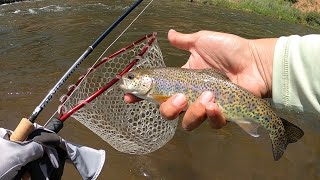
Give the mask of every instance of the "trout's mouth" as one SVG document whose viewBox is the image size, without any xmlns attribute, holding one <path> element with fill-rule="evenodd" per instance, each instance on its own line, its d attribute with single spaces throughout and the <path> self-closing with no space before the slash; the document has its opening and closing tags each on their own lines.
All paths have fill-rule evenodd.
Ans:
<svg viewBox="0 0 320 180">
<path fill-rule="evenodd" d="M 142 98 L 148 95 L 148 94 L 151 90 L 152 80 L 148 77 L 143 77 L 138 79 L 133 77 L 129 75 L 127 76 L 123 76 L 123 77 L 119 79 L 119 83 L 118 85 L 121 90 L 125 93 L 129 93 L 141 98 Z"/>
<path fill-rule="evenodd" d="M 137 92 L 132 90 L 130 87 L 130 85 L 128 85 L 128 81 L 130 81 L 130 80 L 123 77 L 123 79 L 122 77 L 119 81 L 119 88 L 126 93 L 135 94 L 137 94 Z"/>
</svg>

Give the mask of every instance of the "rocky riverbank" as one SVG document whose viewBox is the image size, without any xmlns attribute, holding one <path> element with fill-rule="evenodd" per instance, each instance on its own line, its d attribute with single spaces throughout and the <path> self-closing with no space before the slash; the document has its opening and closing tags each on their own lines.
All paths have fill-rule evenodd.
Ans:
<svg viewBox="0 0 320 180">
<path fill-rule="evenodd" d="M 197 2 L 219 6 L 227 8 L 231 8 L 236 9 L 247 11 L 277 18 L 281 20 L 285 20 L 290 22 L 302 24 L 316 28 L 320 29 L 320 0 L 311 0 L 313 1 L 307 0 L 188 0 L 191 2 Z"/>
<path fill-rule="evenodd" d="M 295 4 L 294 2 L 293 6 L 304 12 L 319 12 L 320 14 L 320 0 L 295 0 Z"/>
</svg>

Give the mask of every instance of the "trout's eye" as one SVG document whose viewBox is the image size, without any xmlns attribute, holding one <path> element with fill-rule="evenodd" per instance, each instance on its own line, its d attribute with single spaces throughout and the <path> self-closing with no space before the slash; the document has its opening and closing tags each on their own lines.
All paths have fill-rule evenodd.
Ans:
<svg viewBox="0 0 320 180">
<path fill-rule="evenodd" d="M 136 77 L 135 76 L 133 73 L 129 73 L 128 75 L 128 79 L 132 80 Z"/>
</svg>

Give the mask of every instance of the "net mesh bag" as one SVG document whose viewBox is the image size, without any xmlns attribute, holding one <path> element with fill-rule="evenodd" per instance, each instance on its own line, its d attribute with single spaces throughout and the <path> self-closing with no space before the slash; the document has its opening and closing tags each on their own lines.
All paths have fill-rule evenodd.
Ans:
<svg viewBox="0 0 320 180">
<path fill-rule="evenodd" d="M 142 101 L 131 104 L 125 103 L 123 99 L 124 93 L 116 83 L 95 99 L 91 103 L 87 104 L 76 112 L 72 116 L 99 136 L 117 150 L 125 153 L 136 154 L 144 154 L 152 152 L 158 149 L 167 143 L 173 136 L 178 122 L 177 120 L 171 121 L 164 120 L 160 115 L 159 110 L 159 106 L 153 103 L 146 101 Z M 162 54 L 156 40 L 156 33 L 148 35 L 129 46 L 124 48 L 110 56 L 102 59 L 94 68 L 89 70 L 90 71 L 85 78 L 81 77 L 77 83 L 71 86 L 70 91 L 65 95 L 61 97 L 62 104 L 59 108 L 59 113 L 62 114 L 70 109 L 97 91 L 103 86 L 109 82 L 128 66 L 128 65 L 134 58 L 139 59 L 138 63 L 132 68 L 161 67 L 165 67 Z M 79 86 L 78 84 L 83 79 Z"/>
</svg>

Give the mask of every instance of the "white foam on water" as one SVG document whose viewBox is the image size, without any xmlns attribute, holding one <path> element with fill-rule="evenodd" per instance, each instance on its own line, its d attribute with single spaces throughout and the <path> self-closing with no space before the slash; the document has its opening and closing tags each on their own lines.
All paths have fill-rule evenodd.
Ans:
<svg viewBox="0 0 320 180">
<path fill-rule="evenodd" d="M 82 9 L 89 10 L 96 10 L 98 8 L 104 9 L 108 10 L 113 9 L 115 8 L 113 7 L 112 6 L 101 3 L 88 3 L 90 4 L 85 4 L 78 6 L 80 7 L 74 8 L 78 10 L 84 10 Z"/>
<path fill-rule="evenodd" d="M 112 7 L 103 3 L 95 3 L 83 4 L 75 6 L 65 6 L 57 5 L 53 4 L 42 7 L 37 7 L 30 4 L 34 2 L 36 6 L 37 5 L 36 2 L 45 1 L 43 0 L 35 0 L 33 1 L 28 1 L 16 2 L 8 4 L 4 4 L 0 5 L 0 7 L 7 6 L 11 5 L 16 6 L 17 3 L 29 3 L 28 7 L 22 7 L 18 9 L 10 10 L 6 12 L 4 12 L 6 8 L 1 8 L 0 11 L 0 16 L 4 16 L 8 13 L 13 14 L 31 14 L 31 15 L 43 13 L 54 12 L 62 12 L 70 9 L 75 10 L 87 10 L 91 11 L 92 10 L 96 10 L 97 8 L 108 9 L 108 10 L 113 9 L 122 9 L 127 7 L 120 6 L 116 6 Z"/>
<path fill-rule="evenodd" d="M 42 12 L 61 12 L 67 10 L 65 9 L 70 9 L 70 7 L 64 7 L 57 5 L 51 5 L 47 6 L 38 8 L 30 8 L 26 10 L 22 10 L 18 9 L 10 13 L 17 14 L 38 14 Z M 6 15 L 2 13 L 1 15 L 3 16 Z"/>
<path fill-rule="evenodd" d="M 33 9 L 28 9 L 28 12 L 31 14 L 37 14 L 37 11 Z"/>
<path fill-rule="evenodd" d="M 18 9 L 19 10 L 16 10 L 12 13 L 17 14 L 21 12 L 22 11 Z"/>
<path fill-rule="evenodd" d="M 108 5 L 101 3 L 94 3 L 92 4 L 85 4 L 82 6 L 96 6 L 109 7 Z"/>
<path fill-rule="evenodd" d="M 50 6 L 46 6 L 38 9 L 41 11 L 46 12 L 60 12 L 70 8 L 71 7 L 64 7 L 57 5 L 48 5 Z"/>
</svg>

